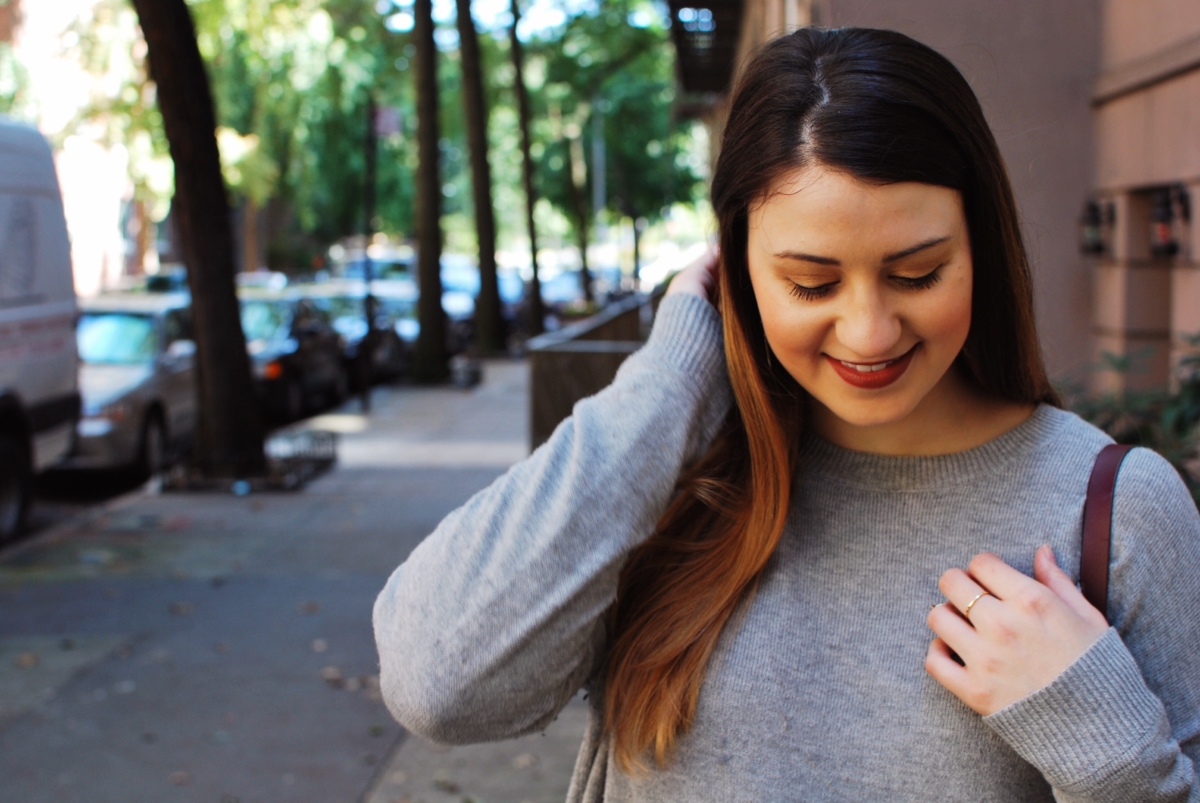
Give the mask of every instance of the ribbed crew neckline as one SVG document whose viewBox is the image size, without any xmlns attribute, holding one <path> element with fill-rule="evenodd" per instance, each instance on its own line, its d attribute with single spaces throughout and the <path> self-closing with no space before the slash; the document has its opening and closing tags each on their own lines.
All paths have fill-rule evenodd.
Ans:
<svg viewBox="0 0 1200 803">
<path fill-rule="evenodd" d="M 966 484 L 997 471 L 1018 457 L 1029 454 L 1038 445 L 1052 438 L 1061 425 L 1062 410 L 1041 403 L 1029 418 L 1014 428 L 981 445 L 961 452 L 932 456 L 897 456 L 855 451 L 838 446 L 808 431 L 801 436 L 800 473 L 814 474 L 842 485 L 874 490 L 920 491 Z"/>
</svg>

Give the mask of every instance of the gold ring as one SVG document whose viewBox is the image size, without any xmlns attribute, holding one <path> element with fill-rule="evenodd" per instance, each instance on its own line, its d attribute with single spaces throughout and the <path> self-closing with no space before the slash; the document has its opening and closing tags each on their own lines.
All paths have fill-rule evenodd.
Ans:
<svg viewBox="0 0 1200 803">
<path fill-rule="evenodd" d="M 973 607 L 982 597 L 990 595 L 988 591 L 983 591 L 974 597 L 967 605 L 963 611 L 964 618 L 969 618 L 970 611 Z"/>
</svg>

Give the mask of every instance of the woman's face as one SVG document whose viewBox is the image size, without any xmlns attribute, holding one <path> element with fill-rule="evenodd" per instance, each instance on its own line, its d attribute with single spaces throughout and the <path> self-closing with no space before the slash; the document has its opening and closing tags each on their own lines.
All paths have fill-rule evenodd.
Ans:
<svg viewBox="0 0 1200 803">
<path fill-rule="evenodd" d="M 867 184 L 847 174 L 817 166 L 798 169 L 775 183 L 766 197 L 751 208 L 748 221 L 748 269 L 768 342 L 775 358 L 815 400 L 843 422 L 858 427 L 901 422 L 953 378 L 949 370 L 965 342 L 971 321 L 972 259 L 961 197 L 955 190 L 921 183 Z"/>
</svg>

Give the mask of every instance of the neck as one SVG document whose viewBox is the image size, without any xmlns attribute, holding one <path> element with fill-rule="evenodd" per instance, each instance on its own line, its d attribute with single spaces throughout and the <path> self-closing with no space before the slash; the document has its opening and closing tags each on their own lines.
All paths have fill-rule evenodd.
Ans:
<svg viewBox="0 0 1200 803">
<path fill-rule="evenodd" d="M 956 453 L 980 446 L 1023 423 L 1035 411 L 1035 405 L 1020 404 L 990 397 L 962 377 L 952 368 L 911 412 L 901 419 L 888 423 L 865 426 L 851 424 L 839 418 L 821 403 L 809 396 L 807 420 L 816 434 L 835 445 L 855 451 L 898 456 L 926 456 Z"/>
</svg>

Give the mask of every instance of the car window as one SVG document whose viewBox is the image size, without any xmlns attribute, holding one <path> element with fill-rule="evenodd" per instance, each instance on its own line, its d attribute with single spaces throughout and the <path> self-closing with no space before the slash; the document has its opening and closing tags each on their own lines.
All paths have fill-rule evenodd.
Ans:
<svg viewBox="0 0 1200 803">
<path fill-rule="evenodd" d="M 319 319 L 315 313 L 315 309 L 311 302 L 303 300 L 296 304 L 292 325 L 293 334 L 313 329 L 314 325 L 319 324 Z"/>
<path fill-rule="evenodd" d="M 79 319 L 77 326 L 77 343 L 80 358 L 87 363 L 110 364 L 138 364 L 152 361 L 156 353 L 156 334 L 153 316 L 124 313 L 84 313 Z"/>
<path fill-rule="evenodd" d="M 270 340 L 286 336 L 286 331 L 290 317 L 286 305 L 280 302 L 268 301 L 244 301 L 241 306 L 241 319 L 243 331 L 247 340 Z"/>
</svg>

